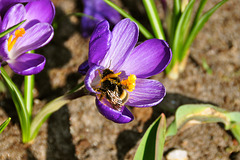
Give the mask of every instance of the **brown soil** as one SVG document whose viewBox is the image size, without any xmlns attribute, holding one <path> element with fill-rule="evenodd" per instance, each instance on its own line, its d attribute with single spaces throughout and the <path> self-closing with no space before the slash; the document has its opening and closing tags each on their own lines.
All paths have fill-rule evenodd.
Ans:
<svg viewBox="0 0 240 160">
<path fill-rule="evenodd" d="M 174 113 L 179 105 L 193 103 L 210 103 L 225 109 L 232 111 L 240 111 L 240 33 L 240 19 L 239 0 L 232 0 L 223 5 L 210 19 L 199 34 L 191 47 L 190 54 L 185 72 L 181 74 L 179 79 L 175 81 L 169 79 L 162 73 L 151 78 L 161 81 L 167 89 L 167 94 L 164 100 L 157 106 L 150 108 L 131 108 L 135 117 L 134 121 L 128 124 L 116 124 L 104 118 L 96 109 L 95 104 L 94 97 L 88 96 L 75 100 L 63 107 L 49 118 L 48 122 L 43 125 L 35 141 L 30 144 L 25 144 L 21 143 L 21 133 L 18 118 L 10 96 L 6 93 L 1 93 L 0 100 L 0 122 L 4 121 L 7 117 L 12 117 L 12 121 L 0 136 L 0 160 L 78 160 L 114 160 L 133 159 L 134 154 L 141 138 L 149 125 L 163 112 L 165 113 L 169 122 L 173 119 Z M 54 0 L 56 7 L 56 17 L 54 22 L 57 26 L 55 32 L 55 36 L 52 42 L 37 52 L 44 54 L 47 59 L 47 65 L 43 72 L 36 76 L 36 83 L 34 107 L 35 114 L 46 102 L 63 94 L 70 89 L 74 87 L 77 83 L 82 81 L 84 77 L 77 73 L 77 68 L 83 61 L 87 59 L 89 39 L 82 38 L 80 32 L 80 23 L 78 18 L 73 16 L 67 16 L 71 13 L 82 10 L 82 4 L 76 0 Z M 166 142 L 165 153 L 174 148 L 179 148 L 187 151 L 190 160 L 240 160 L 240 146 L 231 134 L 225 130 L 221 124 L 204 124 L 192 127 L 178 134 Z M 129 1 L 125 0 L 120 1 L 116 0 L 119 5 L 133 14 L 140 20 L 143 19 L 142 15 L 142 7 L 134 0 Z M 202 58 L 205 58 L 212 70 L 212 74 L 206 73 L 202 66 Z M 13 80 L 21 87 L 23 80 L 21 76 L 13 75 Z M 208 2 L 208 8 L 220 0 L 213 0 Z M 6 71 L 11 72 L 6 66 Z"/>
</svg>

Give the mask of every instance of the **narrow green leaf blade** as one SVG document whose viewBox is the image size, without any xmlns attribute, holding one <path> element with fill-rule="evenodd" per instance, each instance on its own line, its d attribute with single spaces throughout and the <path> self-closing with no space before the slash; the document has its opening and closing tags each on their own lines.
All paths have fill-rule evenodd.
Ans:
<svg viewBox="0 0 240 160">
<path fill-rule="evenodd" d="M 153 37 L 153 36 L 143 25 L 130 15 L 118 6 L 110 1 L 111 0 L 104 0 L 106 3 L 117 11 L 123 16 L 130 19 L 135 22 L 138 26 L 141 33 L 148 39 L 154 38 Z"/>
<path fill-rule="evenodd" d="M 37 114 L 34 118 L 31 124 L 30 133 L 30 140 L 33 140 L 37 135 L 39 130 L 42 125 L 48 118 L 53 113 L 58 110 L 66 104 L 72 100 L 86 95 L 89 95 L 89 91 L 87 91 L 84 85 L 84 82 L 82 82 L 75 88 L 67 94 L 59 97 L 51 101 L 44 106 Z"/>
<path fill-rule="evenodd" d="M 157 131 L 156 140 L 155 155 L 155 160 L 162 160 L 164 148 L 165 141 L 166 135 L 166 118 L 164 114 L 161 114 L 161 118 Z"/>
<path fill-rule="evenodd" d="M 154 2 L 154 0 L 143 0 L 143 3 L 149 20 L 155 36 L 156 38 L 166 40 L 165 36 L 161 22 L 160 18 L 158 14 L 156 6 Z"/>
<path fill-rule="evenodd" d="M 182 52 L 186 52 L 191 45 L 193 41 L 197 35 L 199 31 L 203 28 L 204 25 L 208 20 L 213 13 L 221 6 L 226 2 L 229 0 L 223 0 L 217 4 L 212 8 L 208 11 L 200 18 L 199 19 L 193 27 L 192 25 L 192 28 L 190 32 L 187 40 L 186 41 L 182 50 L 184 51 Z M 185 57 L 181 57 L 182 59 Z"/>
<path fill-rule="evenodd" d="M 23 20 L 23 21 L 12 27 L 5 31 L 1 33 L 0 34 L 0 38 L 1 38 L 9 33 L 13 31 L 23 24 L 26 20 Z"/>
<path fill-rule="evenodd" d="M 199 4 L 199 6 L 194 19 L 192 26 L 195 26 L 197 22 L 198 22 L 203 10 L 205 5 L 207 1 L 208 0 L 201 0 Z"/>
<path fill-rule="evenodd" d="M 69 102 L 71 101 L 69 100 L 64 98 L 64 96 L 62 96 L 60 97 L 55 99 L 44 106 L 40 111 L 34 118 L 31 124 L 30 133 L 30 140 L 33 140 L 37 135 L 39 130 L 42 125 L 48 118 L 51 114 L 58 110 L 63 106 Z"/>
<path fill-rule="evenodd" d="M 2 132 L 6 127 L 9 123 L 11 119 L 10 117 L 0 125 L 0 133 L 2 133 Z"/>
<path fill-rule="evenodd" d="M 143 160 L 147 159 L 151 160 L 155 159 L 155 149 L 156 137 L 157 131 L 160 121 L 162 117 L 160 115 L 149 127 L 142 138 L 137 150 L 134 157 L 134 160 Z"/>
<path fill-rule="evenodd" d="M 231 131 L 236 139 L 237 139 L 237 140 L 240 145 L 240 123 L 236 124 L 238 123 L 234 124 L 233 124 L 231 128 Z"/>
<path fill-rule="evenodd" d="M 17 111 L 21 126 L 23 142 L 26 142 L 29 137 L 28 137 L 29 135 L 30 119 L 29 119 L 25 104 L 21 93 L 17 87 L 11 79 L 7 74 L 5 70 L 1 66 L 1 75 L 5 81 L 11 95 L 13 101 L 15 105 Z"/>
<path fill-rule="evenodd" d="M 167 138 L 169 136 L 173 136 L 177 134 L 177 129 L 178 129 L 176 125 L 176 120 L 174 120 L 168 127 L 166 133 Z"/>
<path fill-rule="evenodd" d="M 173 42 L 174 38 L 177 25 L 179 21 L 179 19 L 181 15 L 181 0 L 174 0 L 173 9 L 172 14 L 168 14 L 172 16 L 168 17 L 170 18 L 170 22 L 171 26 L 170 24 L 169 39 L 169 43 L 171 47 L 173 44 Z"/>
<path fill-rule="evenodd" d="M 177 25 L 177 26 L 173 42 L 173 47 L 172 45 L 173 53 L 173 60 L 175 61 L 179 59 L 179 57 L 182 57 L 182 54 L 186 54 L 182 52 L 182 46 L 184 43 L 185 38 L 188 34 L 188 29 L 187 31 L 190 22 L 192 10 L 195 2 L 195 0 L 191 0 L 188 4 L 186 8 L 182 14 Z"/>
<path fill-rule="evenodd" d="M 191 0 L 188 4 L 186 8 L 182 14 L 177 24 L 176 30 L 174 32 L 173 30 L 171 31 L 175 33 L 174 34 L 170 41 L 172 45 L 172 50 L 173 56 L 171 62 L 166 69 L 166 72 L 169 73 L 176 64 L 180 62 L 179 57 L 184 57 L 181 55 L 186 54 L 186 50 L 185 53 L 183 52 L 182 47 L 184 43 L 184 40 L 188 33 L 187 30 L 188 24 L 189 26 L 192 11 L 195 0 Z"/>
<path fill-rule="evenodd" d="M 240 123 L 240 112 L 229 112 L 225 114 L 230 120 L 232 123 Z"/>
</svg>

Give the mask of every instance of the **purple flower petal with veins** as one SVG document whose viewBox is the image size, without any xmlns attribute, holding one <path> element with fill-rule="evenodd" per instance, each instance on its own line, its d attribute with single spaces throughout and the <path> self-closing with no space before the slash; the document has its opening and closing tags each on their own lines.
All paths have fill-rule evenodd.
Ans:
<svg viewBox="0 0 240 160">
<path fill-rule="evenodd" d="M 1 62 L 6 61 L 10 67 L 15 73 L 23 75 L 27 75 L 36 74 L 43 70 L 46 60 L 44 56 L 37 54 L 27 54 L 26 52 L 37 49 L 49 43 L 52 38 L 54 33 L 51 24 L 55 14 L 55 9 L 52 2 L 50 0 L 32 1 L 26 4 L 26 6 L 17 2 L 29 2 L 22 0 L 13 0 L 12 3 L 2 0 L 0 2 L 0 6 L 2 8 L 11 6 L 5 13 L 1 13 L 3 17 L 0 27 L 1 32 L 6 30 L 11 27 L 19 23 L 24 20 L 27 20 L 19 28 L 3 37 L 0 42 L 0 52 Z"/>
<path fill-rule="evenodd" d="M 82 33 L 83 37 L 89 37 L 92 33 L 97 24 L 103 20 L 105 20 L 109 21 L 111 25 L 115 25 L 116 23 L 120 21 L 121 17 L 119 13 L 102 0 L 83 0 L 84 9 L 83 12 L 88 16 L 83 16 L 82 20 L 81 21 L 81 25 Z"/>
<path fill-rule="evenodd" d="M 156 105 L 162 101 L 166 93 L 164 85 L 156 80 L 145 79 L 163 71 L 171 61 L 172 53 L 168 45 L 165 41 L 157 39 L 151 39 L 146 41 L 135 47 L 138 39 L 138 32 L 139 30 L 136 24 L 128 19 L 124 19 L 117 23 L 112 32 L 109 29 L 109 25 L 107 21 L 103 21 L 98 24 L 91 38 L 89 46 L 89 53 L 88 66 L 85 61 L 79 68 L 83 69 L 89 67 L 86 74 L 85 83 L 86 87 L 91 93 L 96 95 L 96 105 L 100 113 L 108 119 L 118 123 L 127 123 L 133 120 L 133 116 L 129 110 L 124 106 L 127 105 L 134 107 L 148 107 Z"/>
</svg>

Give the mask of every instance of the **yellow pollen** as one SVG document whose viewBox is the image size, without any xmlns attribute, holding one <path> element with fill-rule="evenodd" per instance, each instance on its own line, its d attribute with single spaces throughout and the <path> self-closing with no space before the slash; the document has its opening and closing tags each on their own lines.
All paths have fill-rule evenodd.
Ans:
<svg viewBox="0 0 240 160">
<path fill-rule="evenodd" d="M 131 91 L 135 90 L 136 83 L 135 82 L 137 78 L 134 74 L 130 74 L 130 76 L 128 76 L 128 79 L 124 80 L 121 81 L 121 84 L 128 90 L 126 91 L 133 92 Z"/>
<path fill-rule="evenodd" d="M 14 34 L 15 36 L 14 40 L 13 37 L 13 35 L 10 36 L 8 40 L 8 51 L 10 51 L 13 47 L 19 37 L 22 37 L 25 33 L 25 29 L 23 28 L 19 28 L 21 29 L 16 30 Z"/>
</svg>

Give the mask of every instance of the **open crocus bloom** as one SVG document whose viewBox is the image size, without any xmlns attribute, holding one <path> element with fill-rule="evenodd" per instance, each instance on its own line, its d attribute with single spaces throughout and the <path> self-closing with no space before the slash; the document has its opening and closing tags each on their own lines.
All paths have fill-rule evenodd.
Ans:
<svg viewBox="0 0 240 160">
<path fill-rule="evenodd" d="M 84 68 L 88 68 L 86 75 L 85 82 L 86 88 L 92 93 L 96 95 L 96 104 L 100 113 L 108 119 L 118 123 L 127 123 L 133 120 L 133 114 L 124 106 L 127 105 L 137 107 L 148 107 L 153 106 L 161 102 L 166 93 L 164 86 L 156 80 L 146 79 L 147 78 L 163 71 L 170 62 L 172 55 L 171 50 L 165 41 L 157 39 L 151 39 L 146 41 L 135 47 L 138 39 L 138 28 L 136 24 L 128 19 L 123 19 L 114 28 L 112 32 L 109 29 L 109 24 L 106 20 L 99 23 L 94 31 L 90 40 L 88 65 L 85 63 L 79 67 L 79 71 L 83 74 Z"/>
<path fill-rule="evenodd" d="M 50 0 L 44 0 L 40 1 L 36 1 L 30 2 L 25 6 L 22 4 L 16 4 L 9 8 L 3 16 L 2 22 L 0 26 L 0 31 L 2 32 L 26 19 L 26 22 L 17 29 L 0 39 L 0 52 L 1 62 L 7 62 L 12 70 L 17 74 L 26 75 L 30 75 L 39 73 L 44 67 L 46 61 L 45 57 L 39 54 L 27 54 L 26 52 L 37 49 L 43 46 L 48 43 L 52 39 L 53 35 L 53 29 L 50 24 L 54 18 L 55 12 L 55 8 Z"/>
<path fill-rule="evenodd" d="M 107 4 L 102 0 L 83 0 L 84 8 L 84 14 L 89 15 L 82 18 L 81 26 L 82 28 L 82 33 L 83 37 L 89 37 L 92 33 L 97 24 L 98 23 L 103 20 L 107 20 L 109 21 L 111 25 L 115 25 L 116 23 L 120 21 L 121 17 L 119 13 Z M 91 16 L 93 18 L 91 18 L 87 16 Z"/>
</svg>

